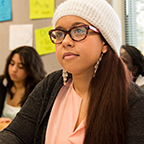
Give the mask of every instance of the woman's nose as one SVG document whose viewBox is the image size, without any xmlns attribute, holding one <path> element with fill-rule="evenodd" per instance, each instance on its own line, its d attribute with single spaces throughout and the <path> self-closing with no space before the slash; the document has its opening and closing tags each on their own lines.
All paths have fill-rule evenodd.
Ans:
<svg viewBox="0 0 144 144">
<path fill-rule="evenodd" d="M 16 72 L 18 68 L 16 64 L 14 65 L 13 65 L 12 69 L 15 73 Z"/>
<path fill-rule="evenodd" d="M 74 42 L 71 38 L 69 34 L 66 34 L 66 35 L 62 42 L 63 46 L 66 46 L 64 47 L 69 46 L 74 46 Z"/>
</svg>

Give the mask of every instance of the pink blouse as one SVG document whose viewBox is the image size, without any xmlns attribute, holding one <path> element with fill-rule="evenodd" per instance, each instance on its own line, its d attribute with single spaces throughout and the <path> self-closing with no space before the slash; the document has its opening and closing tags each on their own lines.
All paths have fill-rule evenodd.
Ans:
<svg viewBox="0 0 144 144">
<path fill-rule="evenodd" d="M 73 84 L 70 79 L 66 85 L 61 88 L 55 101 L 51 112 L 48 124 L 46 134 L 45 144 L 82 144 L 84 139 L 85 129 L 85 124 L 86 118 L 81 122 L 79 126 L 75 129 L 75 127 L 78 117 L 82 101 L 82 98 L 79 96 L 77 94 L 74 90 L 73 88 Z"/>
</svg>

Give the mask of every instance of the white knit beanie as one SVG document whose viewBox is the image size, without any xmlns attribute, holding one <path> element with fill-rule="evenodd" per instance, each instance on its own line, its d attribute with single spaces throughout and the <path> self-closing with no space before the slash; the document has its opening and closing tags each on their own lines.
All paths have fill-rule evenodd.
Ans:
<svg viewBox="0 0 144 144">
<path fill-rule="evenodd" d="M 66 0 L 66 1 L 60 4 L 57 8 L 54 14 L 52 22 L 54 29 L 58 19 L 59 19 L 64 16 L 69 15 L 73 15 L 78 16 L 84 19 L 91 24 L 97 28 L 98 28 L 101 33 L 113 50 L 119 55 L 119 53 L 121 45 L 122 38 L 121 35 L 121 24 L 120 20 L 118 16 L 109 3 L 104 0 Z"/>
</svg>

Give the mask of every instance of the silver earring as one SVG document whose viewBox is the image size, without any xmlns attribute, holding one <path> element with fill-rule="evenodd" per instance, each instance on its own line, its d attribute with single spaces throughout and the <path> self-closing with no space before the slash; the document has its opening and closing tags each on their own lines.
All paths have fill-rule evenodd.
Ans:
<svg viewBox="0 0 144 144">
<path fill-rule="evenodd" d="M 63 84 L 66 85 L 66 83 L 68 75 L 67 71 L 64 69 L 63 70 L 62 76 L 63 78 Z"/>
<path fill-rule="evenodd" d="M 93 77 L 95 77 L 99 64 L 102 59 L 103 55 L 103 53 L 101 53 L 101 55 L 96 63 L 94 67 L 94 72 Z"/>
</svg>

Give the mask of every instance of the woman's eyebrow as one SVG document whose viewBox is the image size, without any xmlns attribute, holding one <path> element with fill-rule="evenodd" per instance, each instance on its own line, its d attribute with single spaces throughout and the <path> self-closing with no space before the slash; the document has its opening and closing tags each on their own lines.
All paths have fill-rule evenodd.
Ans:
<svg viewBox="0 0 144 144">
<path fill-rule="evenodd" d="M 76 26 L 82 24 L 86 24 L 82 22 L 75 22 L 77 23 L 73 23 L 72 26 Z"/>
<path fill-rule="evenodd" d="M 19 64 L 26 65 L 22 62 L 17 63 Z M 14 62 L 15 64 L 15 62 L 12 58 L 10 62 Z"/>
<path fill-rule="evenodd" d="M 10 63 L 11 61 L 14 62 L 13 58 L 12 60 L 11 58 Z"/>
<path fill-rule="evenodd" d="M 77 23 L 73 23 L 72 26 L 72 27 L 75 26 L 82 24 L 86 24 L 82 22 L 75 22 Z M 54 29 L 66 29 L 64 27 L 60 26 L 59 26 Z"/>
<path fill-rule="evenodd" d="M 65 29 L 61 26 L 57 26 L 59 27 L 55 27 L 55 29 Z"/>
</svg>

